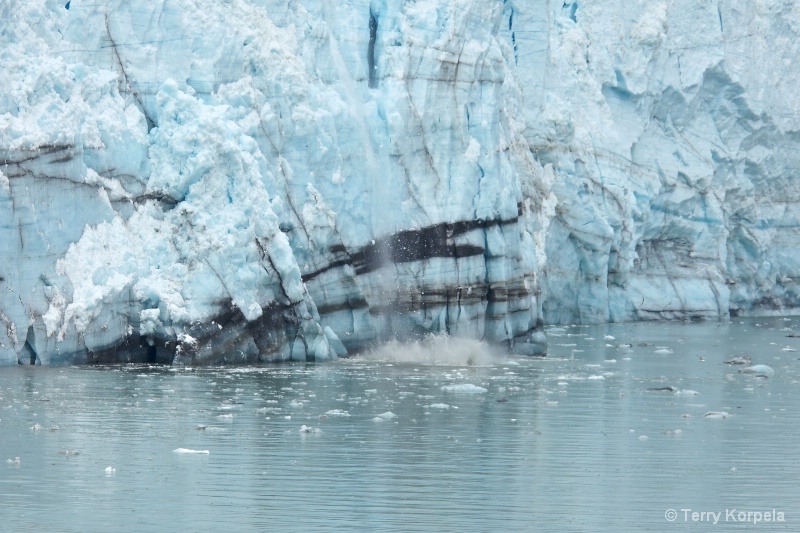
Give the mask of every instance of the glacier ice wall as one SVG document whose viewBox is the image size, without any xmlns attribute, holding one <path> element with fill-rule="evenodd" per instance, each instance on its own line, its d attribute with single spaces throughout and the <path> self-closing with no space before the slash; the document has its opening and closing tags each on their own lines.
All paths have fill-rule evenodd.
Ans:
<svg viewBox="0 0 800 533">
<path fill-rule="evenodd" d="M 442 0 L 250 1 L 38 1 L 0 5 L 0 341 L 0 362 L 11 363 L 146 361 L 201 363 L 327 359 L 361 348 L 378 339 L 438 330 L 503 343 L 521 354 L 543 350 L 542 324 L 792 312 L 800 303 L 797 163 L 799 10 L 790 2 L 581 2 Z"/>
<path fill-rule="evenodd" d="M 542 311 L 545 322 L 587 322 L 666 318 L 725 317 L 731 314 L 796 312 L 800 298 L 797 283 L 800 266 L 798 223 L 800 212 L 797 175 L 800 96 L 796 90 L 800 72 L 797 57 L 800 8 L 792 2 L 566 2 L 562 5 L 525 6 L 525 20 L 550 21 L 545 33 L 524 34 L 516 39 L 519 49 L 545 49 L 533 55 L 518 54 L 518 69 L 527 90 L 526 138 L 541 165 L 551 165 L 557 177 L 553 190 L 559 201 L 547 235 L 547 264 L 542 275 Z"/>
</svg>

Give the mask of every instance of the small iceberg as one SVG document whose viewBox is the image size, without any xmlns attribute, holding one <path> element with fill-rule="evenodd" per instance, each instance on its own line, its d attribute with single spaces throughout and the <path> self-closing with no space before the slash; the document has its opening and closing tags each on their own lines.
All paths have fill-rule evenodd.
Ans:
<svg viewBox="0 0 800 533">
<path fill-rule="evenodd" d="M 184 448 L 178 448 L 174 450 L 173 449 L 173 453 L 182 454 L 203 454 L 207 455 L 210 453 L 209 450 L 196 450 Z"/>
<path fill-rule="evenodd" d="M 105 474 L 110 475 L 115 473 L 116 471 L 115 467 L 109 466 L 104 469 Z"/>
<path fill-rule="evenodd" d="M 671 354 L 674 352 L 673 351 L 667 348 L 658 348 L 660 349 L 656 349 L 654 353 L 659 354 Z"/>
<path fill-rule="evenodd" d="M 80 452 L 76 450 L 64 450 L 59 452 L 59 455 L 68 456 L 75 456 L 80 455 Z"/>
<path fill-rule="evenodd" d="M 446 392 L 469 393 L 476 394 L 489 392 L 486 388 L 481 387 L 471 384 L 458 384 L 456 385 L 446 385 L 441 387 L 441 390 Z"/>
<path fill-rule="evenodd" d="M 774 369 L 767 365 L 759 364 L 740 369 L 738 372 L 748 374 L 753 374 L 757 377 L 764 377 L 768 378 L 772 377 L 775 373 Z"/>
<path fill-rule="evenodd" d="M 310 426 L 302 425 L 300 429 L 299 428 L 299 433 L 304 434 L 309 433 L 313 433 L 317 434 L 322 432 L 323 431 L 319 428 L 315 428 Z"/>
<path fill-rule="evenodd" d="M 374 419 L 373 417 L 373 421 L 381 421 L 390 420 L 396 417 L 398 415 L 396 415 L 390 411 L 377 415 Z"/>
<path fill-rule="evenodd" d="M 751 363 L 751 356 L 747 355 L 740 356 L 734 357 L 724 362 L 725 364 L 734 365 L 743 365 Z"/>
</svg>

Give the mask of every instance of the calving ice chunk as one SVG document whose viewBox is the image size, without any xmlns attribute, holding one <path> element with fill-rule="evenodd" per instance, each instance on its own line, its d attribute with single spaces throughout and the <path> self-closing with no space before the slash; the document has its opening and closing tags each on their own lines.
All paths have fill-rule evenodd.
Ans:
<svg viewBox="0 0 800 533">
<path fill-rule="evenodd" d="M 416 0 L 319 2 L 176 0 L 64 4 L 35 0 L 0 11 L 0 134 L 0 362 L 8 364 L 150 361 L 187 364 L 329 359 L 363 349 L 378 340 L 434 331 L 500 344 L 519 354 L 542 354 L 547 342 L 541 325 L 791 312 L 799 306 L 800 241 L 797 116 L 784 110 L 800 106 L 800 68 L 795 68 L 800 16 L 790 5 L 762 6 L 741 6 L 676 2 L 547 3 L 530 1 Z"/>
</svg>

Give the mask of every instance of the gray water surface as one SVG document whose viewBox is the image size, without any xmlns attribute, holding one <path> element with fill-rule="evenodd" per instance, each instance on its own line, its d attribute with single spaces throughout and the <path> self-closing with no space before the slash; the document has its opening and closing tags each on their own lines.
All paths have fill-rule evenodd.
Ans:
<svg viewBox="0 0 800 533">
<path fill-rule="evenodd" d="M 549 329 L 550 355 L 543 359 L 498 355 L 478 342 L 440 339 L 387 347 L 373 354 L 325 364 L 291 364 L 253 368 L 86 367 L 82 368 L 21 367 L 0 369 L 0 522 L 3 531 L 103 532 L 186 531 L 597 531 L 800 530 L 800 337 L 800 319 L 737 319 L 728 324 L 630 324 Z M 724 360 L 746 354 L 775 370 L 771 378 L 746 374 Z M 180 448 L 209 453 L 176 453 Z"/>
</svg>

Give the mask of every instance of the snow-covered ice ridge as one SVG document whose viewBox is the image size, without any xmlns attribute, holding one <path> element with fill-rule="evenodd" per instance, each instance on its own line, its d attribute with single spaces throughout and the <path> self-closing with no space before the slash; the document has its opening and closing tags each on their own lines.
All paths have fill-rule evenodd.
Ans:
<svg viewBox="0 0 800 533">
<path fill-rule="evenodd" d="M 334 358 L 392 334 L 436 331 L 506 343 L 524 354 L 543 350 L 542 324 L 785 313 L 800 308 L 800 186 L 794 169 L 800 168 L 800 6 L 783 1 L 660 1 L 548 2 L 541 0 L 361 0 L 323 1 L 101 0 L 0 2 L 0 363 L 46 364 L 153 360 L 188 364 Z"/>
</svg>

